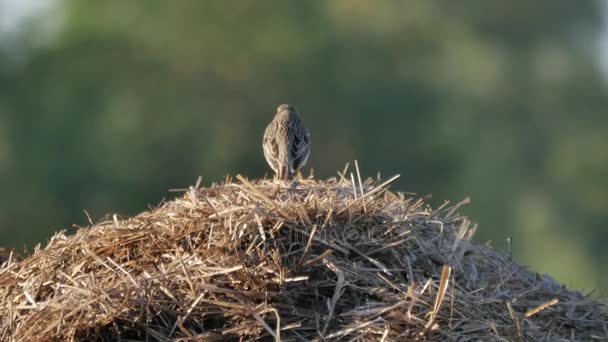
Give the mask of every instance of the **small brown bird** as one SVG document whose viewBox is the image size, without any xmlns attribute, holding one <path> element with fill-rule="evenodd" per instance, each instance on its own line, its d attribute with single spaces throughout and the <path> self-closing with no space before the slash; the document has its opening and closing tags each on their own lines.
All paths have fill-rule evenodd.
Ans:
<svg viewBox="0 0 608 342">
<path fill-rule="evenodd" d="M 291 179 L 299 169 L 305 165 L 310 153 L 310 131 L 305 127 L 299 114 L 295 108 L 288 104 L 282 104 L 277 108 L 277 112 L 274 118 L 266 128 L 263 140 L 263 148 L 265 157 L 268 163 L 280 179 Z"/>
</svg>

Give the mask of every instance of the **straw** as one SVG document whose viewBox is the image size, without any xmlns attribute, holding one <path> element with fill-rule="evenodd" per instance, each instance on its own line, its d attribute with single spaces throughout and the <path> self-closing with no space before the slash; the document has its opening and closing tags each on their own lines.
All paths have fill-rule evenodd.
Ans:
<svg viewBox="0 0 608 342">
<path fill-rule="evenodd" d="M 512 262 L 509 257 L 471 239 L 477 226 L 458 212 L 468 200 L 434 210 L 415 195 L 387 190 L 397 176 L 385 180 L 362 180 L 357 162 L 354 176 L 346 178 L 347 169 L 329 180 L 299 179 L 289 182 L 268 179 L 250 180 L 240 176 L 206 188 L 198 178 L 196 185 L 185 189 L 183 195 L 128 219 L 112 215 L 71 235 L 59 231 L 47 244 L 22 261 L 8 253 L 0 262 L 0 341 L 101 340 L 158 340 L 165 341 L 226 340 L 329 341 L 466 340 L 527 341 L 550 340 L 607 340 L 608 312 L 605 302 L 568 289 L 547 276 L 542 276 Z"/>
</svg>

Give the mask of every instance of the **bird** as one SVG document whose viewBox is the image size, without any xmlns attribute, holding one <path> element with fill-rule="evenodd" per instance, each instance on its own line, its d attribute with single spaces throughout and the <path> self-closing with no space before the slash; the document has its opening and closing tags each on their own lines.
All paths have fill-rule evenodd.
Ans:
<svg viewBox="0 0 608 342">
<path fill-rule="evenodd" d="M 277 108 L 274 118 L 266 128 L 263 139 L 263 149 L 266 160 L 279 179 L 287 180 L 292 179 L 296 172 L 306 164 L 310 153 L 310 132 L 304 125 L 301 117 L 297 110 L 292 106 L 288 104 L 281 104 Z"/>
</svg>

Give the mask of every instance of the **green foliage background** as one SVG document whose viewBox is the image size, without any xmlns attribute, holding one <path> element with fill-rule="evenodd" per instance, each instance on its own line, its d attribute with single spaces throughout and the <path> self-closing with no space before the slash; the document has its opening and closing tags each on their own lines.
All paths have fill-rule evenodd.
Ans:
<svg viewBox="0 0 608 342">
<path fill-rule="evenodd" d="M 402 174 L 396 189 L 433 195 L 435 204 L 471 196 L 473 204 L 462 210 L 480 224 L 477 239 L 506 251 L 506 237 L 512 238 L 514 259 L 542 273 L 548 272 L 571 287 L 608 294 L 608 176 L 608 86 L 596 59 L 596 43 L 603 29 L 601 1 L 534 0 L 496 1 L 387 0 L 277 1 L 99 1 L 65 0 L 59 10 L 61 26 L 57 34 L 45 36 L 36 21 L 20 37 L 20 49 L 4 48 L 0 59 L 0 244 L 21 248 L 46 241 L 55 230 L 86 223 L 85 208 L 96 221 L 107 213 L 134 214 L 172 195 L 166 189 L 189 185 L 201 174 L 207 185 L 235 172 L 258 178 L 268 172 L 260 144 L 263 130 L 279 103 L 288 102 L 299 108 L 313 135 L 313 152 L 309 162 L 318 177 L 330 177 L 349 160 L 358 159 L 366 176 Z"/>
</svg>

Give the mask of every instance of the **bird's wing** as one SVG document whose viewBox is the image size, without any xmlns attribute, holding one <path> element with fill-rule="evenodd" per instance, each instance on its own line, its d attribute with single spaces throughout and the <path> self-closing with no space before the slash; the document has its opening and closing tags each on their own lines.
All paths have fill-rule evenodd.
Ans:
<svg viewBox="0 0 608 342">
<path fill-rule="evenodd" d="M 310 131 L 304 127 L 301 121 L 297 121 L 294 125 L 293 130 L 293 141 L 291 153 L 293 163 L 292 167 L 294 171 L 300 168 L 305 165 L 309 156 L 310 152 Z"/>
<path fill-rule="evenodd" d="M 268 163 L 275 172 L 278 172 L 278 146 L 275 137 L 276 126 L 275 122 L 271 122 L 266 128 L 263 140 L 263 149 L 264 155 Z"/>
</svg>

